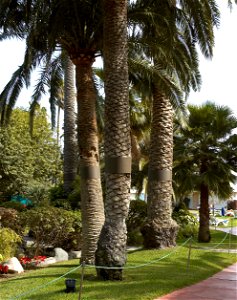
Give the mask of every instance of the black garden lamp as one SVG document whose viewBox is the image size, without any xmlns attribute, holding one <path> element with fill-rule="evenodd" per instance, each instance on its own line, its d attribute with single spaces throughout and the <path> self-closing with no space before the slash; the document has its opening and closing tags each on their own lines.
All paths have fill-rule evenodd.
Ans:
<svg viewBox="0 0 237 300">
<path fill-rule="evenodd" d="M 66 293 L 75 292 L 76 290 L 76 279 L 66 279 L 65 281 L 66 287 L 65 293 L 66 291 Z"/>
</svg>

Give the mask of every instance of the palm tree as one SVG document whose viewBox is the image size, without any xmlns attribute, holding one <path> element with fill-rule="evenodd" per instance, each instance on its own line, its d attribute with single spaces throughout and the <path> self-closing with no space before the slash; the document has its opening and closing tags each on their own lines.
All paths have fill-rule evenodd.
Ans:
<svg viewBox="0 0 237 300">
<path fill-rule="evenodd" d="M 102 226 L 104 222 L 104 214 L 99 161 L 98 131 L 97 127 L 96 110 L 96 92 L 94 84 L 92 66 L 97 55 L 100 55 L 102 31 L 101 4 L 99 0 L 95 1 L 73 1 L 72 4 L 62 0 L 63 1 L 52 1 L 49 17 L 46 20 L 46 28 L 40 27 L 38 34 L 47 32 L 50 48 L 55 48 L 58 44 L 66 51 L 75 66 L 76 70 L 77 104 L 78 110 L 77 121 L 79 156 L 80 181 L 82 220 L 83 225 L 82 230 L 83 239 L 82 254 L 81 260 L 90 263 L 94 263 L 94 256 L 98 237 Z M 35 21 L 41 22 L 41 16 L 38 14 Z M 72 17 L 76 22 L 71 22 Z M 44 7 L 41 12 L 44 13 Z"/>
<path fill-rule="evenodd" d="M 237 128 L 237 119 L 228 107 L 224 106 L 218 106 L 210 101 L 200 106 L 189 105 L 188 127 L 179 126 L 175 136 L 174 159 L 174 179 L 177 188 L 176 192 L 183 195 L 195 190 L 200 191 L 200 204 L 199 217 L 200 221 L 198 239 L 201 242 L 209 242 L 211 238 L 209 227 L 209 206 L 208 199 L 211 192 L 223 199 L 227 199 L 230 195 L 232 191 L 230 183 L 234 183 L 237 177 L 232 173 L 237 171 L 237 160 L 236 156 L 237 146 L 237 135 L 233 134 L 233 130 Z"/>
<path fill-rule="evenodd" d="M 78 111 L 78 120 L 77 124 L 78 134 L 79 159 L 81 179 L 80 181 L 82 218 L 83 227 L 82 231 L 83 237 L 82 260 L 89 263 L 94 261 L 94 255 L 97 241 L 104 219 L 102 192 L 100 178 L 99 155 L 98 138 L 96 116 L 96 93 L 93 80 L 92 71 L 92 65 L 97 55 L 100 55 L 101 46 L 102 28 L 101 8 L 100 1 L 75 1 L 71 4 L 66 1 L 50 1 L 36 0 L 30 5 L 26 0 L 18 3 L 12 7 L 11 11 L 7 10 L 7 18 L 4 14 L 1 21 L 5 27 L 4 37 L 10 36 L 9 30 L 14 32 L 11 25 L 12 21 L 11 17 L 14 11 L 16 14 L 18 11 L 27 12 L 27 16 L 23 15 L 23 30 L 17 29 L 22 34 L 27 37 L 28 45 L 40 54 L 35 58 L 40 59 L 46 54 L 48 58 L 60 46 L 70 57 L 76 68 L 77 103 Z M 12 1 L 6 0 L 2 5 L 3 7 L 7 2 L 10 6 Z M 28 67 L 32 67 L 27 60 L 26 62 Z M 73 17 L 76 22 L 70 22 Z M 29 71 L 25 72 L 28 76 Z"/>
<path fill-rule="evenodd" d="M 107 266 L 124 267 L 126 260 L 126 226 L 125 221 L 128 214 L 131 165 L 131 146 L 130 135 L 129 112 L 128 87 L 127 45 L 127 1 L 123 0 L 104 0 L 103 4 L 104 20 L 104 45 L 103 49 L 105 74 L 105 161 L 106 183 L 105 214 L 105 223 L 102 229 L 98 244 L 98 248 L 96 252 L 96 265 Z M 122 280 L 122 269 L 98 269 L 97 274 L 104 279 L 109 280 Z"/>
<path fill-rule="evenodd" d="M 142 35 L 148 40 L 155 39 L 160 41 L 160 48 L 155 47 L 153 43 L 147 43 L 149 46 L 146 52 L 146 57 L 151 57 L 151 62 L 157 67 L 164 65 L 163 69 L 171 75 L 171 78 L 178 80 L 180 88 L 188 94 L 190 87 L 197 89 L 199 85 L 199 79 L 197 57 L 195 42 L 198 41 L 205 56 L 212 56 L 213 38 L 213 26 L 218 24 L 218 11 L 215 2 L 203 1 L 202 4 L 191 1 L 179 2 L 178 6 L 174 1 L 148 2 L 138 1 L 146 10 L 148 16 L 150 11 L 155 12 L 153 22 L 145 20 L 141 23 Z M 172 197 L 172 160 L 173 138 L 173 128 L 172 124 L 173 118 L 172 100 L 170 94 L 154 76 L 151 83 L 153 96 L 153 117 L 151 131 L 151 141 L 148 180 L 148 223 L 143 227 L 144 243 L 145 247 L 152 248 L 161 248 L 175 245 L 175 239 L 177 230 L 177 226 L 171 217 L 172 211 L 171 203 Z M 176 102 L 176 107 L 180 106 L 180 102 Z M 157 18 L 162 14 L 163 18 Z M 199 26 L 204 23 L 206 26 Z"/>
</svg>

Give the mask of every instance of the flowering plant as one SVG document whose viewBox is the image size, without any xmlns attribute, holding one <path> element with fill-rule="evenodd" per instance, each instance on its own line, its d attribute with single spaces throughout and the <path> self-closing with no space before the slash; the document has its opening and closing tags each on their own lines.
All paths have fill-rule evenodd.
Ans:
<svg viewBox="0 0 237 300">
<path fill-rule="evenodd" d="M 0 265 L 0 274 L 7 274 L 8 272 L 9 268 L 6 264 L 5 266 L 1 264 Z"/>
<path fill-rule="evenodd" d="M 38 265 L 41 262 L 45 261 L 46 257 L 47 256 L 35 256 L 32 258 L 30 258 L 25 256 L 21 258 L 20 257 L 20 262 L 24 268 L 34 267 Z"/>
</svg>

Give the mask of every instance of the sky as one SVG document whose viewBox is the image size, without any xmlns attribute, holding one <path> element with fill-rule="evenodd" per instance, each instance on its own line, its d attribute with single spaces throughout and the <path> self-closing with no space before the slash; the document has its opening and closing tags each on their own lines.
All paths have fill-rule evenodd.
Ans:
<svg viewBox="0 0 237 300">
<path fill-rule="evenodd" d="M 236 78 L 237 68 L 237 36 L 236 32 L 237 28 L 237 7 L 233 6 L 231 13 L 226 4 L 227 0 L 219 0 L 218 2 L 221 12 L 221 17 L 219 29 L 215 30 L 215 43 L 214 54 L 212 60 L 208 60 L 200 56 L 200 70 L 202 78 L 202 86 L 200 92 L 191 92 L 188 101 L 193 104 L 200 104 L 208 100 L 212 101 L 220 105 L 225 105 L 231 108 L 236 117 L 237 115 L 237 82 Z"/>
</svg>

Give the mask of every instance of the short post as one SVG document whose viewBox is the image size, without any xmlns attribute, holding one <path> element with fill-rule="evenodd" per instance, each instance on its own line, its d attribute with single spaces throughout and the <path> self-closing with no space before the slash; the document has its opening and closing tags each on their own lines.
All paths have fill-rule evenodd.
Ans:
<svg viewBox="0 0 237 300">
<path fill-rule="evenodd" d="M 81 277 L 80 284 L 79 293 L 78 300 L 81 300 L 82 290 L 82 288 L 84 276 L 85 262 L 82 262 L 82 266 Z"/>
<path fill-rule="evenodd" d="M 190 262 L 191 253 L 192 245 L 192 241 L 193 237 L 190 238 L 189 247 L 188 254 L 187 265 L 186 272 L 188 273 L 189 272 Z"/>
<path fill-rule="evenodd" d="M 229 242 L 228 253 L 230 253 L 231 241 L 231 228 L 229 231 Z"/>
<path fill-rule="evenodd" d="M 231 245 L 232 230 L 233 224 L 233 219 L 232 217 L 230 221 L 231 225 L 229 232 L 229 246 L 228 253 L 230 253 Z"/>
</svg>

